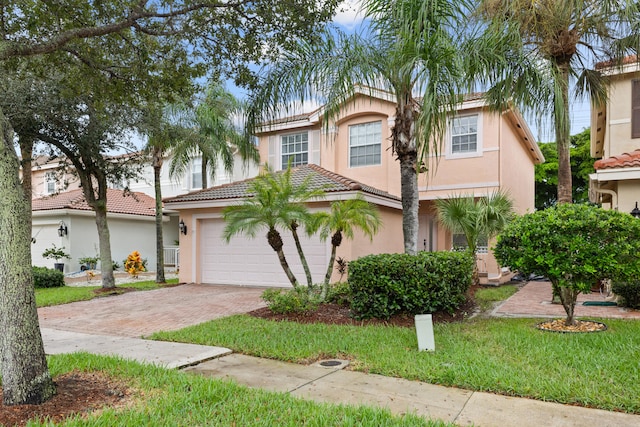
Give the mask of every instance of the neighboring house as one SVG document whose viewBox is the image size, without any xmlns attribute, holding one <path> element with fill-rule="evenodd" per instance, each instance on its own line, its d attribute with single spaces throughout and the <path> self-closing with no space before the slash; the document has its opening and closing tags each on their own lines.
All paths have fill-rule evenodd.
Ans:
<svg viewBox="0 0 640 427">
<path fill-rule="evenodd" d="M 76 189 L 32 200 L 32 259 L 33 265 L 52 268 L 55 261 L 42 258 L 42 253 L 54 244 L 59 248 L 64 247 L 64 251 L 71 255 L 71 259 L 61 259 L 65 264 L 64 273 L 80 271 L 79 258 L 99 256 L 99 244 L 94 212 L 87 204 L 81 190 Z M 147 259 L 147 267 L 155 270 L 156 256 L 155 233 L 155 203 L 154 199 L 142 193 L 133 193 L 125 194 L 122 190 L 109 189 L 107 203 L 112 259 L 122 267 L 123 262 L 132 251 L 137 250 Z M 178 221 L 176 217 L 172 218 L 165 216 L 164 238 L 166 242 L 175 242 L 178 238 Z M 61 226 L 64 231 L 59 233 Z"/>
<path fill-rule="evenodd" d="M 601 63 L 596 66 L 609 81 L 609 93 L 606 105 L 599 107 L 592 107 L 591 118 L 591 156 L 598 159 L 594 164 L 595 173 L 590 175 L 589 200 L 600 204 L 606 208 L 615 209 L 624 212 L 631 212 L 640 200 L 640 69 L 634 57 L 628 57 L 621 68 L 608 63 Z"/>
<path fill-rule="evenodd" d="M 385 195 L 385 213 L 383 230 L 372 243 L 361 241 L 352 245 L 358 252 L 340 247 L 337 253 L 348 261 L 369 253 L 403 252 L 400 197 L 400 166 L 392 155 L 390 138 L 395 114 L 394 97 L 389 92 L 377 91 L 372 95 L 366 90 L 359 92 L 345 107 L 335 123 L 324 124 L 322 110 L 277 121 L 264 126 L 258 134 L 261 161 L 276 170 L 284 169 L 290 161 L 292 166 L 317 165 L 303 170 L 313 170 L 321 176 L 330 175 L 339 181 L 349 182 Z M 438 158 L 432 157 L 423 166 L 429 171 L 419 176 L 420 203 L 419 234 L 420 249 L 428 251 L 448 250 L 463 240 L 442 229 L 435 219 L 434 200 L 459 195 L 483 196 L 499 189 L 507 190 L 514 201 L 516 212 L 523 213 L 534 210 L 534 165 L 543 162 L 544 158 L 522 116 L 514 108 L 501 113 L 491 112 L 479 96 L 467 96 L 452 122 Z M 181 282 L 233 283 L 216 270 L 219 257 L 238 258 L 237 271 L 224 273 L 237 275 L 232 282 L 250 284 L 242 279 L 243 269 L 270 263 L 274 265 L 274 279 L 263 284 L 287 284 L 284 273 L 276 271 L 279 267 L 275 253 L 264 259 L 267 253 L 250 256 L 242 247 L 228 246 L 219 238 L 223 225 L 220 216 L 221 209 L 243 197 L 232 184 L 166 200 L 166 206 L 179 212 L 189 231 L 186 236 L 181 236 L 180 247 L 183 260 L 190 260 L 190 265 L 181 265 Z M 499 277 L 501 270 L 490 253 L 481 254 L 479 268 L 490 276 Z M 294 265 L 299 263 L 294 251 L 288 257 Z M 318 209 L 327 209 L 324 205 L 311 204 Z M 230 195 L 223 192 L 228 188 L 235 189 Z M 261 244 L 259 238 L 252 246 Z M 251 246 L 248 240 L 242 244 Z"/>
</svg>

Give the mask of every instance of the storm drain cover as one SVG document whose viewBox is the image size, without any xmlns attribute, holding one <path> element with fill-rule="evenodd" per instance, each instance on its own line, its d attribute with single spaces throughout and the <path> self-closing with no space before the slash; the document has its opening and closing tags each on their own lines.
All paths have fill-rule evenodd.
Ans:
<svg viewBox="0 0 640 427">
<path fill-rule="evenodd" d="M 329 367 L 338 366 L 342 364 L 342 362 L 337 360 L 328 360 L 320 362 L 321 367 L 322 366 Z"/>
<path fill-rule="evenodd" d="M 349 365 L 349 361 L 347 360 L 335 359 L 330 359 L 326 360 L 321 360 L 317 362 L 316 361 L 316 366 L 327 368 L 338 369 L 343 369 Z"/>
</svg>

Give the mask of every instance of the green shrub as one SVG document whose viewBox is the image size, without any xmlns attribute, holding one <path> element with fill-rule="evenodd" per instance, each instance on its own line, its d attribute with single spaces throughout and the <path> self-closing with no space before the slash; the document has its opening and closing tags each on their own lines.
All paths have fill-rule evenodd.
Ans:
<svg viewBox="0 0 640 427">
<path fill-rule="evenodd" d="M 612 287 L 612 291 L 621 298 L 620 305 L 627 307 L 636 309 L 640 309 L 640 282 L 636 281 L 632 281 L 628 282 L 618 282 L 614 283 Z"/>
<path fill-rule="evenodd" d="M 341 305 L 349 305 L 351 302 L 351 295 L 352 295 L 350 286 L 348 282 L 337 282 L 330 285 L 327 295 L 326 300 L 327 302 L 334 303 Z"/>
<path fill-rule="evenodd" d="M 64 278 L 64 274 L 57 270 L 44 267 L 39 267 L 33 266 L 32 270 L 33 274 L 34 284 L 35 288 L 46 288 L 61 287 L 65 286 Z"/>
<path fill-rule="evenodd" d="M 317 309 L 320 302 L 320 298 L 317 292 L 309 291 L 307 287 L 301 286 L 295 289 L 286 290 L 278 289 L 268 289 L 263 292 L 262 297 L 271 311 L 278 314 L 297 313 L 312 311 Z"/>
<path fill-rule="evenodd" d="M 454 312 L 465 300 L 467 291 L 470 286 L 473 268 L 473 259 L 467 252 L 421 252 L 417 255 L 396 254 L 369 255 L 349 263 L 349 282 L 352 296 L 351 309 L 354 317 L 361 319 L 368 318 L 388 318 L 393 315 L 402 312 L 411 314 L 432 313 L 443 310 Z"/>
</svg>

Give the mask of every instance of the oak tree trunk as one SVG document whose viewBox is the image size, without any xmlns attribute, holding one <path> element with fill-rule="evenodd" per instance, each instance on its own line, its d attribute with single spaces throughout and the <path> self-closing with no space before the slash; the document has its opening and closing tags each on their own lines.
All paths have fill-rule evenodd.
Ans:
<svg viewBox="0 0 640 427">
<path fill-rule="evenodd" d="M 107 215 L 106 200 L 102 201 L 99 201 L 94 208 L 94 210 L 96 217 L 95 219 L 97 227 L 99 241 L 101 268 L 102 288 L 107 289 L 115 288 L 115 281 L 114 277 L 110 243 L 110 234 L 107 221 Z"/>
<path fill-rule="evenodd" d="M 0 201 L 0 292 L 0 348 L 3 401 L 4 405 L 31 404 L 40 404 L 51 398 L 55 393 L 55 387 L 50 375 L 45 356 L 44 347 L 39 327 L 31 267 L 31 230 L 30 215 L 27 202 L 19 180 L 19 160 L 14 149 L 13 132 L 8 121 L 0 109 Z"/>
</svg>

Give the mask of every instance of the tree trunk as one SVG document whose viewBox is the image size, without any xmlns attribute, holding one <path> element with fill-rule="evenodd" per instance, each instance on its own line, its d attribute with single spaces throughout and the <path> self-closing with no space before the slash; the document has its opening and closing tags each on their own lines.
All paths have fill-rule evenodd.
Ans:
<svg viewBox="0 0 640 427">
<path fill-rule="evenodd" d="M 400 163 L 401 187 L 401 194 L 403 213 L 403 232 L 405 253 L 415 255 L 418 250 L 418 220 L 419 198 L 417 179 L 417 151 L 414 134 L 415 128 L 415 116 L 414 103 L 409 89 L 403 96 L 399 96 L 394 127 L 392 131 L 392 141 L 393 151 Z"/>
<path fill-rule="evenodd" d="M 336 258 L 337 246 L 334 242 L 334 238 L 332 238 L 332 248 L 328 267 L 326 272 L 321 295 L 321 300 L 324 301 L 328 293 L 329 283 L 331 276 L 333 272 L 333 266 Z M 341 232 L 337 231 L 334 235 L 340 234 L 339 240 L 341 241 Z"/>
<path fill-rule="evenodd" d="M 284 253 L 282 249 L 283 245 L 282 239 L 279 232 L 275 228 L 271 228 L 267 234 L 268 243 L 277 254 L 280 264 L 284 271 L 292 286 L 297 289 L 298 285 L 298 281 L 289 266 Z"/>
<path fill-rule="evenodd" d="M 292 232 L 298 253 L 305 272 L 306 277 L 309 291 L 313 286 L 313 281 L 309 266 L 303 251 L 299 238 L 297 231 L 298 225 L 294 220 L 291 224 L 290 228 Z"/>
<path fill-rule="evenodd" d="M 22 172 L 22 184 L 25 200 L 28 204 L 29 218 L 29 224 L 31 227 L 31 219 L 32 193 L 32 172 L 33 140 L 25 141 L 23 137 L 21 137 L 19 142 L 22 158 L 21 162 Z"/>
<path fill-rule="evenodd" d="M 580 292 L 571 288 L 566 286 L 562 286 L 559 293 L 560 299 L 567 316 L 565 320 L 565 325 L 570 326 L 575 325 L 574 315 L 577 297 Z"/>
<path fill-rule="evenodd" d="M 208 188 L 208 182 L 207 167 L 207 163 L 205 160 L 204 156 L 202 156 L 201 169 L 201 174 L 202 178 L 201 179 L 202 185 L 202 189 Z"/>
<path fill-rule="evenodd" d="M 94 209 L 99 240 L 101 268 L 102 288 L 107 289 L 115 288 L 115 281 L 114 277 L 110 243 L 110 235 L 108 227 L 107 218 L 106 200 L 98 201 Z"/>
<path fill-rule="evenodd" d="M 560 99 L 556 99 L 554 103 L 554 114 L 555 130 L 558 154 L 558 187 L 557 191 L 558 203 L 572 203 L 572 177 L 570 159 L 570 129 L 569 106 L 569 64 L 558 64 L 559 72 L 558 80 L 557 82 L 560 87 Z"/>
<path fill-rule="evenodd" d="M 419 199 L 417 176 L 415 168 L 417 156 L 406 156 L 400 159 L 401 189 L 401 194 L 403 214 L 403 229 L 405 253 L 415 255 L 418 249 L 418 229 L 419 221 L 418 217 Z"/>
<path fill-rule="evenodd" d="M 13 132 L 8 121 L 0 109 L 0 190 L 0 251 L 0 329 L 1 369 L 3 393 L 3 403 L 7 405 L 28 404 L 40 404 L 51 398 L 55 393 L 55 387 L 48 370 L 43 343 L 39 327 L 31 267 L 31 223 L 24 218 L 30 218 L 24 193 L 19 180 L 19 162 L 13 144 Z"/>
<path fill-rule="evenodd" d="M 163 159 L 162 160 L 163 154 L 161 149 L 154 148 L 152 162 L 153 162 L 155 195 L 155 220 L 156 242 L 156 257 L 157 261 L 156 266 L 156 283 L 166 283 L 164 271 L 164 263 L 163 220 L 163 214 L 162 197 L 160 176 Z"/>
</svg>

